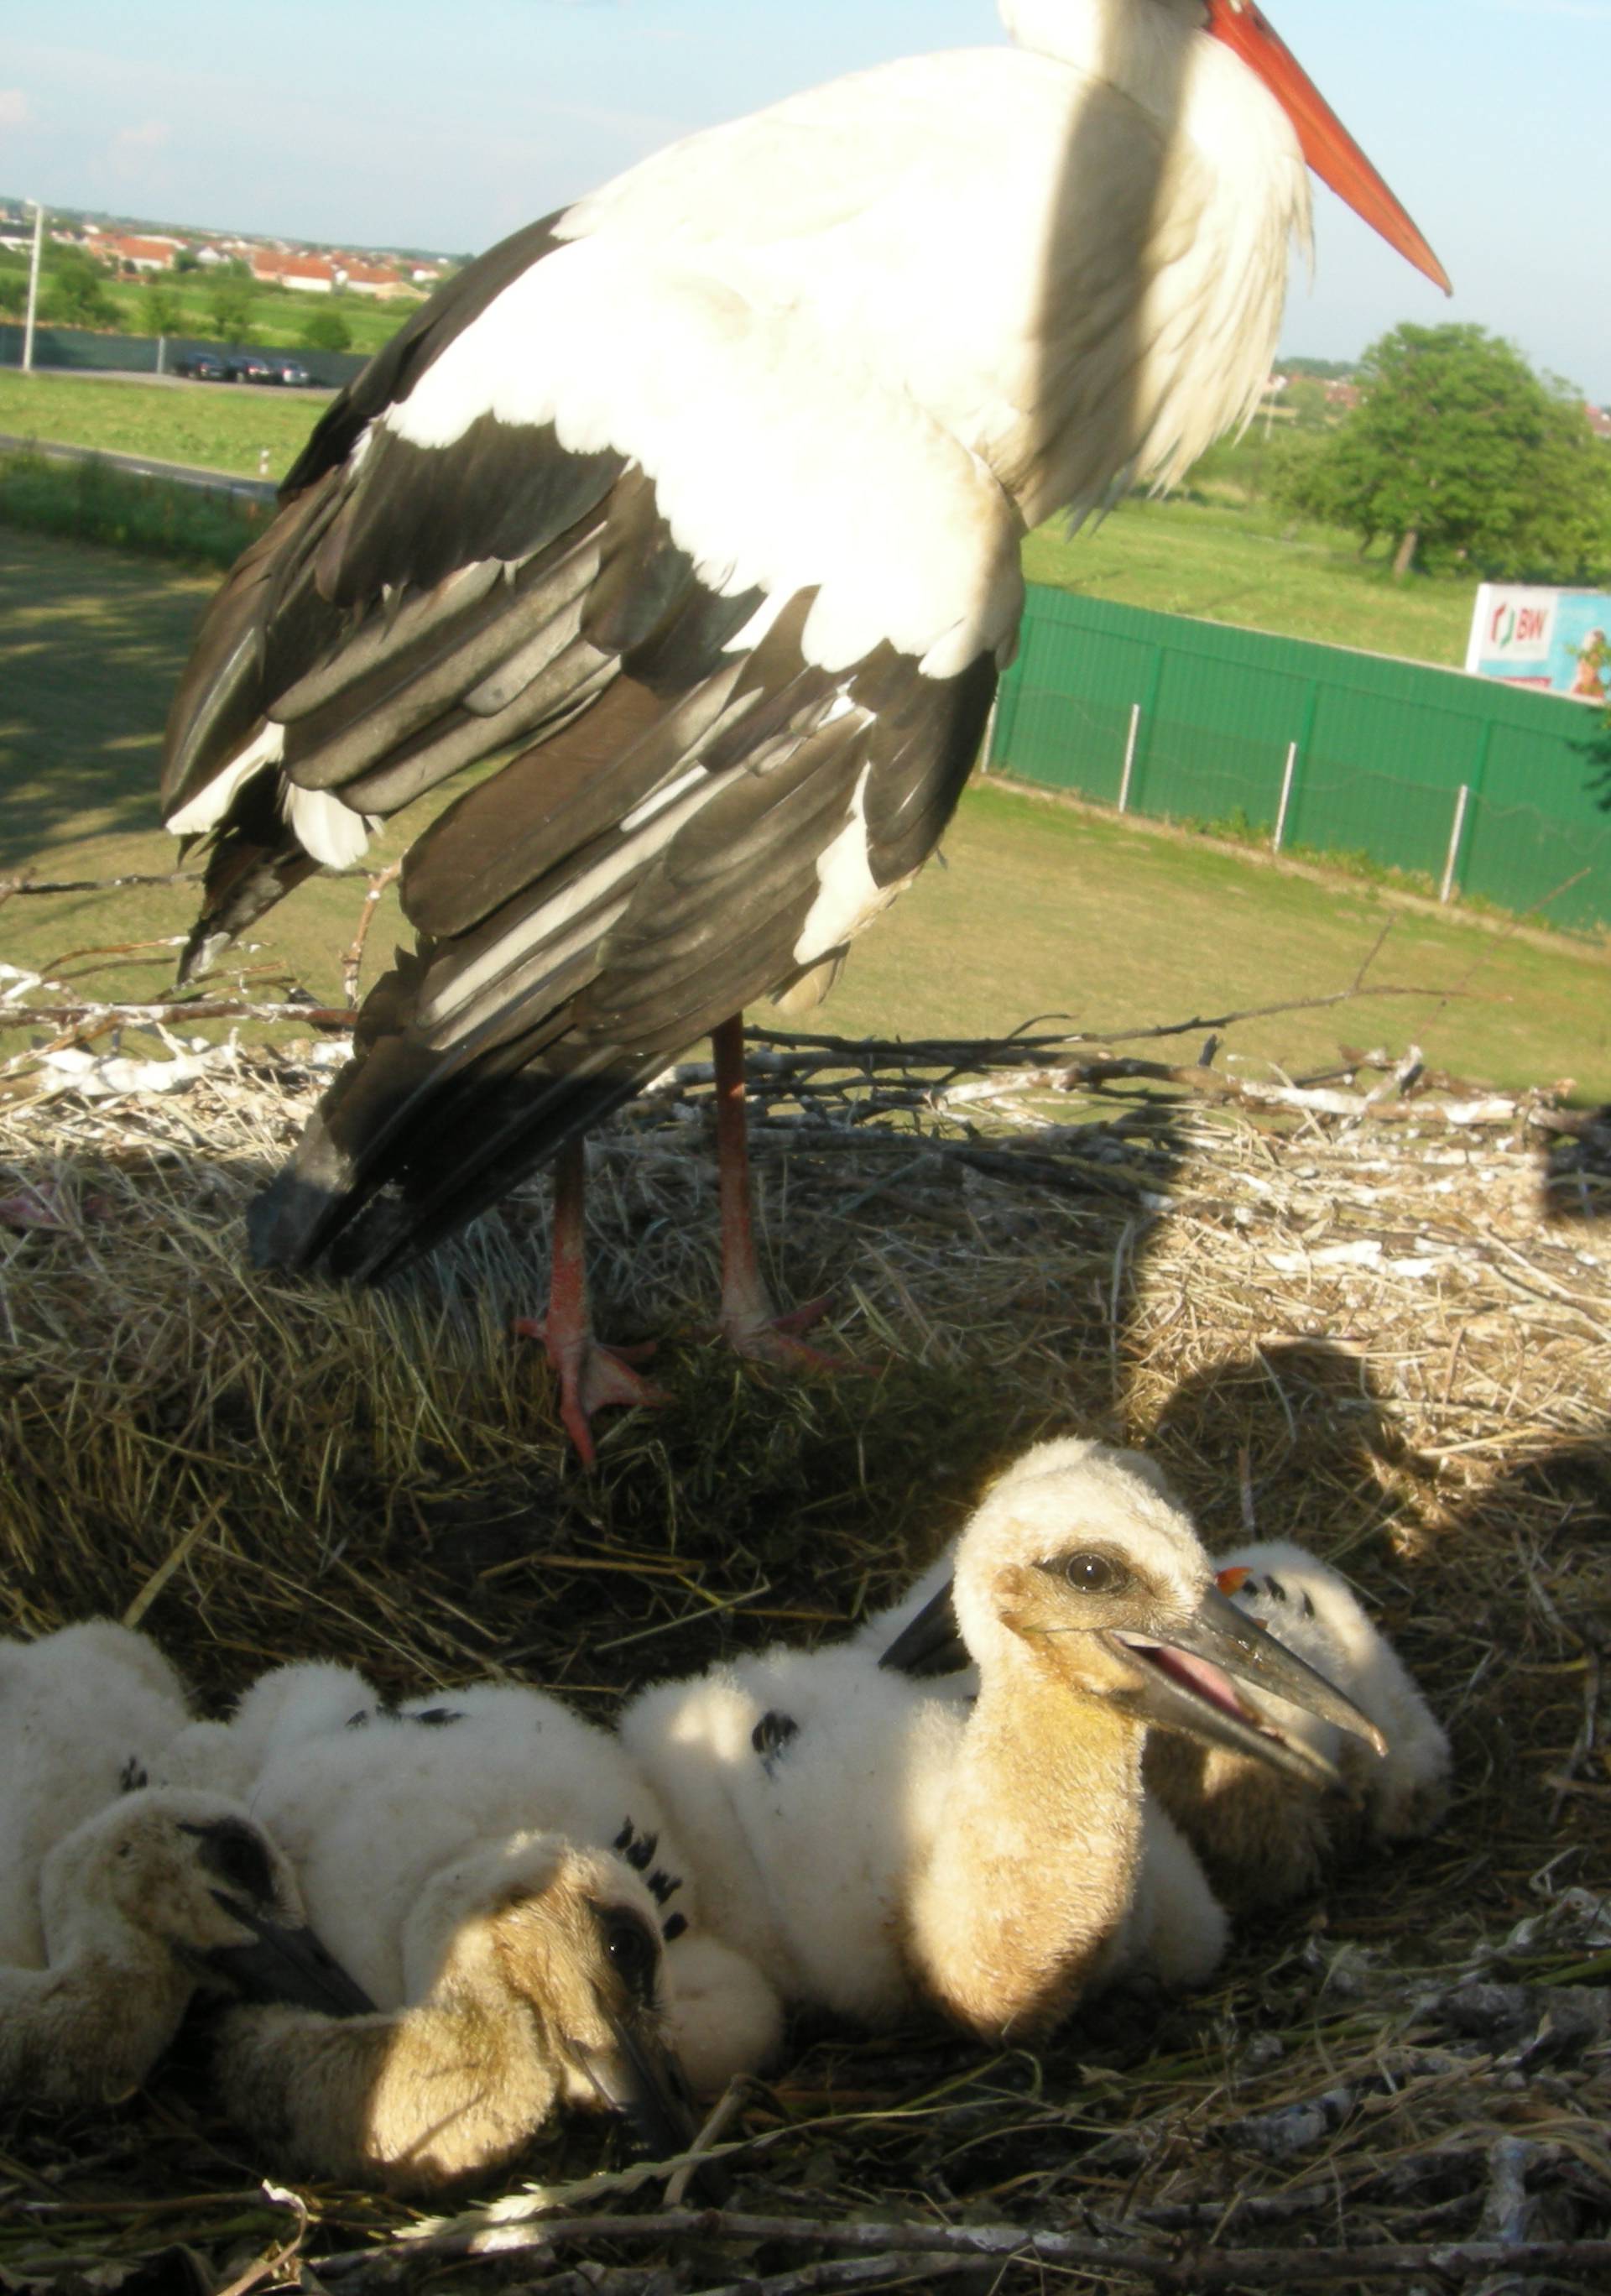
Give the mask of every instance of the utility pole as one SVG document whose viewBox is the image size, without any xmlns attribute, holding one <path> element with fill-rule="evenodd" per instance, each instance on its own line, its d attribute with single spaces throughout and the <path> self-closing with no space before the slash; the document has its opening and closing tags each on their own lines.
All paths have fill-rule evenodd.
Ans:
<svg viewBox="0 0 1611 2296">
<path fill-rule="evenodd" d="M 32 372 L 37 307 L 41 262 L 45 210 L 41 203 L 30 201 L 35 209 L 35 223 L 26 313 L 23 350 L 21 366 L 24 373 Z"/>
</svg>

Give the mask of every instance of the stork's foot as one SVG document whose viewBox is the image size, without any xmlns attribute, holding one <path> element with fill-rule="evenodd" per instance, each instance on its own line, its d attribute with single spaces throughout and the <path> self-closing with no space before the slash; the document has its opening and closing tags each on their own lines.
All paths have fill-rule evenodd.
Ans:
<svg viewBox="0 0 1611 2296">
<path fill-rule="evenodd" d="M 764 1292 L 758 1300 L 724 1300 L 715 1334 L 741 1357 L 792 1370 L 837 1373 L 859 1372 L 865 1368 L 849 1357 L 806 1344 L 797 1334 L 813 1329 L 824 1319 L 831 1303 L 826 1295 L 784 1313 L 776 1313 Z"/>
<path fill-rule="evenodd" d="M 631 1366 L 653 1356 L 656 1343 L 648 1341 L 616 1348 L 602 1346 L 587 1333 L 551 1336 L 552 1318 L 519 1318 L 512 1326 L 516 1336 L 541 1341 L 560 1387 L 560 1420 L 585 1467 L 594 1465 L 596 1455 L 590 1423 L 593 1416 L 603 1407 L 660 1406 L 671 1400 L 667 1392 L 644 1378 Z"/>
</svg>

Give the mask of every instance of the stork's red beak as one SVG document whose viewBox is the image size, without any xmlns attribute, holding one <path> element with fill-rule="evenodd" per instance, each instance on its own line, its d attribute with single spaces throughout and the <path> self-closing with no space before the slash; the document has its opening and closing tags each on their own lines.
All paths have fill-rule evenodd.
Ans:
<svg viewBox="0 0 1611 2296">
<path fill-rule="evenodd" d="M 1210 35 L 1228 45 L 1272 92 L 1292 120 L 1305 160 L 1317 175 L 1410 262 L 1448 293 L 1452 291 L 1447 275 L 1422 234 L 1252 0 L 1207 0 Z"/>
</svg>

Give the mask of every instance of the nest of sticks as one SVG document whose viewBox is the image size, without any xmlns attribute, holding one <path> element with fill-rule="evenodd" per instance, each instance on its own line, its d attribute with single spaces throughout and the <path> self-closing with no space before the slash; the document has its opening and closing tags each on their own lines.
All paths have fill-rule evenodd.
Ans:
<svg viewBox="0 0 1611 2296">
<path fill-rule="evenodd" d="M 716 1284 L 708 1072 L 680 1068 L 590 1145 L 600 1328 L 655 1340 L 672 1407 L 604 1420 L 595 1474 L 565 1457 L 542 1356 L 508 1335 L 545 1279 L 546 1185 L 536 1182 L 383 1294 L 320 1290 L 244 1267 L 243 1208 L 291 1144 L 340 1047 L 288 1015 L 266 1046 L 181 1039 L 172 1015 L 44 1016 L 0 1083 L 0 1631 L 29 1637 L 94 1613 L 142 1623 L 215 1706 L 282 1659 L 336 1655 L 399 1693 L 504 1671 L 608 1718 L 624 1690 L 774 1638 L 830 1635 L 895 1593 L 959 1523 L 989 1468 L 1041 1434 L 1076 1430 L 1152 1448 L 1193 1505 L 1209 1546 L 1293 1535 L 1350 1572 L 1453 1733 L 1456 1800 L 1435 1840 L 1337 1874 L 1319 1898 L 1240 1931 L 1215 1987 L 1186 2001 L 1123 1992 L 1096 2002 L 1049 2047 L 994 2054 L 930 2029 L 871 2037 L 798 2023 L 775 2076 L 730 2095 L 712 2136 L 732 2176 L 722 2206 L 633 2160 L 597 2123 L 552 2131 L 508 2191 L 446 2218 L 344 2190 L 268 2184 L 184 2049 L 144 2093 L 106 2113 L 0 2124 L 0 2285 L 65 2291 L 504 2286 L 628 2296 L 974 2284 L 1190 2290 L 1582 2288 L 1611 2281 L 1611 1784 L 1601 1675 L 1611 1638 L 1611 1308 L 1606 1139 L 1594 1116 L 1469 1090 L 1385 1052 L 1347 1054 L 1328 1079 L 1239 1075 L 1221 1056 L 1174 1066 L 1184 1028 L 1129 1052 L 1028 1029 L 998 1045 L 865 1046 L 795 1037 L 759 1039 L 756 1159 L 764 1229 L 780 1294 L 837 1292 L 830 1329 L 856 1375 L 790 1382 L 736 1365 L 705 1340 Z"/>
</svg>

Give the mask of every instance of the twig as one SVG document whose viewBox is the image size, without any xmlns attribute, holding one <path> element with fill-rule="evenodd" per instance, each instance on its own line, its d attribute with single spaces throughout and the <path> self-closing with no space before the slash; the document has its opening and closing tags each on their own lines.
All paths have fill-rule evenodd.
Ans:
<svg viewBox="0 0 1611 2296">
<path fill-rule="evenodd" d="M 394 863 L 371 873 L 352 942 L 342 956 L 343 993 L 349 1012 L 358 1004 L 358 986 L 365 945 L 379 903 L 385 890 L 401 876 L 401 863 Z"/>
<path fill-rule="evenodd" d="M 755 2095 L 756 2085 L 743 2077 L 734 2077 L 695 2136 L 690 2152 L 667 2181 L 664 2198 L 667 2209 L 684 2206 L 690 2185 L 699 2171 L 700 2157 L 721 2140 Z"/>
</svg>

